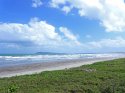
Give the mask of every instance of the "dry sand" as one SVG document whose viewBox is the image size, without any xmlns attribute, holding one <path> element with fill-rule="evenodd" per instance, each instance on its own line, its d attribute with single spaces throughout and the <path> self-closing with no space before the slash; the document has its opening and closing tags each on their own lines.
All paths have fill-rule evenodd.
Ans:
<svg viewBox="0 0 125 93">
<path fill-rule="evenodd" d="M 91 64 L 97 62 L 111 60 L 116 59 L 118 58 L 113 58 L 109 57 L 107 58 L 96 58 L 86 59 L 68 60 L 57 62 L 58 61 L 54 62 L 48 62 L 36 63 L 24 65 L 17 66 L 3 67 L 0 68 L 0 78 L 7 77 L 17 76 L 21 75 L 25 75 L 30 74 L 39 73 L 43 71 L 47 71 L 58 70 L 62 70 L 68 68 L 66 69 L 70 68 L 77 67 L 87 64 Z"/>
</svg>

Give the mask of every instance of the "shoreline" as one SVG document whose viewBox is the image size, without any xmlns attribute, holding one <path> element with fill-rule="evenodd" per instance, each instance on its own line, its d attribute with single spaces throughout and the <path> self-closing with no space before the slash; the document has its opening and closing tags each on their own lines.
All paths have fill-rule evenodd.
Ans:
<svg viewBox="0 0 125 93">
<path fill-rule="evenodd" d="M 24 75 L 28 75 L 42 73 L 40 72 L 47 71 L 62 70 L 71 68 L 78 67 L 83 65 L 92 64 L 98 62 L 111 60 L 116 59 L 122 58 L 120 57 L 115 58 L 111 57 L 104 57 L 106 58 L 102 57 L 104 58 L 99 58 L 83 59 L 78 59 L 74 60 L 76 59 L 71 60 L 59 61 L 55 62 L 51 62 L 35 63 L 30 64 L 19 66 L 3 67 L 0 68 L 0 78 L 9 77 Z"/>
</svg>

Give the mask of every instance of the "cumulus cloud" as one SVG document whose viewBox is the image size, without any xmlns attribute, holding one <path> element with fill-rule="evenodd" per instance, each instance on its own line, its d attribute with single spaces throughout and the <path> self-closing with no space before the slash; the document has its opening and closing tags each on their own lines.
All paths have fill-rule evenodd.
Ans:
<svg viewBox="0 0 125 93">
<path fill-rule="evenodd" d="M 38 45 L 46 44 L 48 40 L 59 41 L 61 39 L 59 35 L 57 35 L 59 34 L 55 32 L 55 27 L 46 23 L 45 21 L 37 21 L 33 19 L 27 24 L 13 23 L 4 23 L 0 24 L 0 40 L 4 42 L 12 42 L 19 43 L 17 42 L 21 43 L 25 43 L 26 41 L 26 43 L 30 42 L 28 43 L 33 42 L 35 44 L 40 44 Z"/>
<path fill-rule="evenodd" d="M 125 31 L 125 5 L 124 0 L 51 0 L 50 3 L 51 7 L 57 8 L 60 9 L 65 12 L 68 13 L 73 9 L 77 9 L 79 15 L 81 16 L 85 16 L 92 19 L 99 20 L 99 23 L 105 28 L 107 32 L 111 32 L 115 31 L 117 32 L 121 32 Z"/>
<path fill-rule="evenodd" d="M 41 6 L 43 4 L 41 0 L 32 0 L 32 7 L 36 8 Z"/>
<path fill-rule="evenodd" d="M 34 50 L 35 49 L 43 49 L 52 51 L 54 49 L 57 51 L 74 52 L 82 52 L 87 50 L 96 49 L 104 49 L 105 47 L 108 48 L 121 48 L 125 47 L 125 39 L 121 37 L 118 37 L 114 39 L 102 39 L 98 41 L 84 42 L 79 42 L 78 37 L 69 30 L 68 28 L 64 27 L 55 28 L 54 26 L 50 24 L 45 21 L 42 21 L 37 18 L 32 18 L 27 24 L 15 23 L 0 23 L 0 49 L 4 48 L 15 49 L 21 50 L 20 49 L 20 47 L 24 47 L 22 48 L 21 49 L 28 49 L 25 47 L 28 47 Z M 57 28 L 60 32 L 56 31 Z M 90 37 L 89 34 L 88 37 Z"/>
<path fill-rule="evenodd" d="M 63 33 L 65 37 L 79 45 L 80 45 L 80 43 L 77 38 L 77 36 L 72 33 L 71 32 L 70 30 L 65 27 L 60 27 L 59 30 Z"/>
<path fill-rule="evenodd" d="M 63 46 L 69 47 L 73 47 L 78 46 L 78 42 L 79 43 L 76 37 L 71 33 L 68 29 L 64 27 L 60 27 L 59 29 L 63 34 L 64 32 L 64 35 L 60 35 L 55 29 L 56 29 L 54 26 L 49 24 L 45 21 L 41 21 L 36 18 L 34 18 L 30 20 L 27 24 L 15 23 L 0 23 L 0 44 L 10 46 L 8 47 L 20 46 L 24 46 L 24 47 L 28 46 L 29 47 L 34 46 L 38 46 L 42 48 L 43 48 L 43 47 L 48 49 L 60 47 L 65 47 Z"/>
<path fill-rule="evenodd" d="M 71 10 L 71 8 L 66 6 L 65 5 L 62 9 L 62 12 L 63 10 L 66 14 L 70 12 Z"/>
<path fill-rule="evenodd" d="M 52 0 L 52 2 L 50 2 L 50 4 L 52 7 L 59 8 L 59 5 L 62 4 L 66 4 L 66 0 Z"/>
</svg>

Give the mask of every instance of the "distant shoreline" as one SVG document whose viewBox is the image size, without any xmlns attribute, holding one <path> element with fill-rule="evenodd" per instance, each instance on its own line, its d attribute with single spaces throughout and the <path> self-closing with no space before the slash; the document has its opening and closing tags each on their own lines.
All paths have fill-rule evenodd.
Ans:
<svg viewBox="0 0 125 93">
<path fill-rule="evenodd" d="M 45 71 L 61 70 L 66 69 L 72 68 L 74 67 L 78 67 L 83 65 L 90 64 L 97 62 L 106 61 L 120 58 L 121 57 L 116 58 L 110 57 L 107 57 L 103 58 L 99 58 L 85 59 L 69 60 L 62 61 L 60 62 L 50 62 L 36 63 L 30 64 L 19 66 L 4 67 L 3 69 L 1 66 L 0 71 L 0 78 L 7 77 L 17 76 L 24 75 L 28 75 L 38 73 Z"/>
</svg>

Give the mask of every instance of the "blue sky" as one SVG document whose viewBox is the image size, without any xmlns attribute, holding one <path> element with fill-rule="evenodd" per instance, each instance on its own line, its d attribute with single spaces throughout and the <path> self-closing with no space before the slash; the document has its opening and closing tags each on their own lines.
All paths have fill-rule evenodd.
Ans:
<svg viewBox="0 0 125 93">
<path fill-rule="evenodd" d="M 124 52 L 125 50 L 125 12 L 124 14 L 125 9 L 125 5 L 124 0 L 111 0 L 92 0 L 94 1 L 88 0 L 0 0 L 0 53 L 34 53 L 39 51 L 62 52 L 81 52 Z"/>
</svg>

